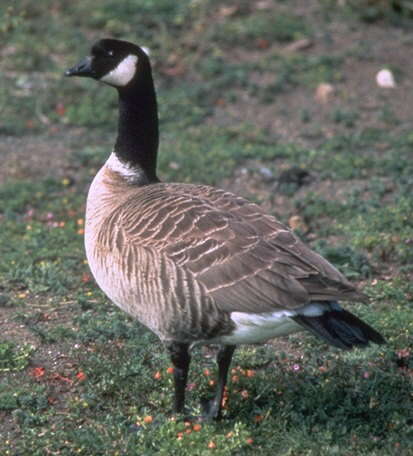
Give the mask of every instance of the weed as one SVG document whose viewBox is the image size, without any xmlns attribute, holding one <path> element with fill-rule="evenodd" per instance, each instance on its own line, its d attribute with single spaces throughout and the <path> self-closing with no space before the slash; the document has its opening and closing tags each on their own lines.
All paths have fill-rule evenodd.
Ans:
<svg viewBox="0 0 413 456">
<path fill-rule="evenodd" d="M 333 246 L 329 245 L 324 241 L 320 241 L 314 245 L 315 250 L 337 267 L 347 278 L 365 278 L 370 277 L 373 271 L 366 256 L 356 251 L 347 245 L 337 245 Z"/>
<path fill-rule="evenodd" d="M 371 209 L 368 213 L 355 217 L 352 222 L 348 223 L 345 229 L 352 240 L 355 246 L 363 248 L 373 253 L 377 261 L 387 261 L 390 259 L 396 259 L 403 264 L 411 263 L 413 260 L 413 253 L 411 248 L 411 244 L 413 236 L 413 219 L 411 215 L 413 212 L 412 200 L 409 198 L 402 197 L 390 207 Z"/>
<path fill-rule="evenodd" d="M 18 347 L 13 342 L 3 341 L 0 344 L 0 372 L 6 372 L 10 371 L 21 370 L 25 368 L 28 364 L 30 356 L 34 349 L 34 347 L 30 345 L 25 345 Z"/>
</svg>

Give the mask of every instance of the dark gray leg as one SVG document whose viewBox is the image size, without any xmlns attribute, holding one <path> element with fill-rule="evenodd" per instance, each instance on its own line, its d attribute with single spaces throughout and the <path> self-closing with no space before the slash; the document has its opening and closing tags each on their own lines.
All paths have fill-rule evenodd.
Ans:
<svg viewBox="0 0 413 456">
<path fill-rule="evenodd" d="M 185 391 L 187 382 L 189 365 L 190 364 L 189 345 L 190 344 L 172 343 L 166 346 L 169 351 L 171 360 L 174 367 L 174 384 L 175 388 L 174 409 L 175 413 L 184 413 L 185 397 Z"/>
<path fill-rule="evenodd" d="M 217 420 L 221 418 L 222 400 L 224 391 L 227 381 L 227 377 L 229 368 L 235 348 L 237 348 L 233 345 L 222 345 L 217 355 L 218 373 L 218 377 L 216 394 L 214 398 L 210 400 L 203 400 L 201 403 L 203 410 L 203 418 L 209 420 L 213 419 Z"/>
</svg>

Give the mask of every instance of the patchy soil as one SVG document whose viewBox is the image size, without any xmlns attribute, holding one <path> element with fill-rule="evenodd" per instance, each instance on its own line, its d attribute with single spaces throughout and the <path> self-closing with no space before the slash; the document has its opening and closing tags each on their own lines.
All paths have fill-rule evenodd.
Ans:
<svg viewBox="0 0 413 456">
<path fill-rule="evenodd" d="M 70 148 L 66 147 L 62 141 L 62 138 L 55 138 L 42 136 L 26 136 L 19 138 L 13 136 L 9 137 L 3 137 L 0 143 L 0 152 L 2 163 L 0 171 L 0 182 L 3 183 L 7 180 L 16 179 L 24 179 L 41 178 L 59 175 L 63 175 L 69 166 L 69 158 L 72 152 Z"/>
<path fill-rule="evenodd" d="M 273 102 L 267 104 L 259 103 L 256 98 L 242 92 L 236 102 L 224 107 L 217 108 L 211 122 L 234 124 L 245 122 L 267 129 L 282 141 L 294 142 L 308 146 L 317 147 L 327 138 L 352 130 L 357 131 L 365 127 L 390 128 L 382 117 L 383 109 L 395 116 L 395 124 L 391 126 L 392 132 L 409 126 L 413 117 L 413 80 L 410 76 L 413 71 L 413 64 L 408 50 L 412 43 L 410 31 L 379 24 L 371 24 L 367 26 L 354 27 L 342 22 L 333 21 L 328 25 L 306 12 L 314 21 L 313 28 L 320 27 L 319 32 L 309 41 L 310 45 L 292 52 L 290 44 L 283 47 L 278 44 L 260 52 L 254 51 L 238 50 L 230 57 L 235 62 L 245 62 L 258 61 L 276 50 L 290 56 L 301 55 L 314 57 L 335 56 L 343 60 L 337 69 L 339 73 L 338 81 L 332 85 L 333 92 L 324 102 L 317 100 L 316 87 L 298 87 L 276 95 Z M 376 73 L 383 68 L 395 68 L 397 88 L 393 89 L 384 89 L 377 86 Z M 358 113 L 358 118 L 350 128 L 333 120 L 332 115 L 337 109 Z M 251 79 L 259 85 L 265 85 L 276 79 L 277 73 L 251 73 Z M 303 121 L 303 111 L 311 118 L 310 122 Z"/>
</svg>

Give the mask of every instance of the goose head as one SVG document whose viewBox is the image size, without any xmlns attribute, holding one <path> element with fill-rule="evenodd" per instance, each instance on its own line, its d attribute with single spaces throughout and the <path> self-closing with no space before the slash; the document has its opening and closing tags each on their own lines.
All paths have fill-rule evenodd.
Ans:
<svg viewBox="0 0 413 456">
<path fill-rule="evenodd" d="M 91 48 L 90 55 L 86 57 L 77 64 L 66 71 L 64 75 L 69 76 L 89 77 L 117 88 L 125 88 L 139 83 L 140 79 L 144 78 L 146 74 L 151 73 L 149 59 L 147 53 L 140 47 L 130 42 L 112 39 L 102 39 L 95 43 Z"/>
</svg>

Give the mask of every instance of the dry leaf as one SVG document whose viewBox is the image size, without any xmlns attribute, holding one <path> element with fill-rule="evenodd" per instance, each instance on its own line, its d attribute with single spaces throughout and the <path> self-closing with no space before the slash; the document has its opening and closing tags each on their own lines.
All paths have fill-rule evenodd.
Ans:
<svg viewBox="0 0 413 456">
<path fill-rule="evenodd" d="M 316 90 L 315 97 L 316 101 L 323 104 L 327 103 L 330 99 L 334 92 L 334 88 L 331 84 L 327 83 L 320 83 L 317 88 Z"/>
<path fill-rule="evenodd" d="M 308 226 L 307 226 L 302 218 L 298 215 L 294 215 L 289 218 L 288 223 L 290 227 L 292 230 L 296 230 L 298 229 L 301 231 L 305 232 L 308 230 Z"/>
<path fill-rule="evenodd" d="M 298 40 L 297 40 L 291 43 L 284 48 L 286 52 L 296 52 L 302 50 L 304 50 L 310 48 L 313 44 L 313 43 L 310 39 L 306 38 Z"/>
<path fill-rule="evenodd" d="M 219 11 L 219 15 L 223 17 L 226 17 L 234 15 L 238 10 L 238 6 L 222 6 Z"/>
</svg>

